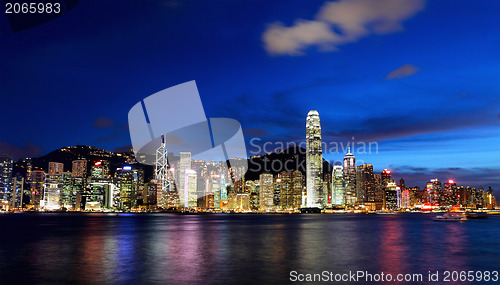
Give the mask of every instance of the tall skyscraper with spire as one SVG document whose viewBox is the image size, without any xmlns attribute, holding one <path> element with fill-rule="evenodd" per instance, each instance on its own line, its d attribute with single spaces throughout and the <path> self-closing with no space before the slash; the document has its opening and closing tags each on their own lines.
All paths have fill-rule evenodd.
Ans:
<svg viewBox="0 0 500 285">
<path fill-rule="evenodd" d="M 321 129 L 319 113 L 315 110 L 310 110 L 307 116 L 306 123 L 306 173 L 307 177 L 306 184 L 306 195 L 307 193 L 306 207 L 322 207 L 324 198 L 322 184 L 322 152 Z"/>
</svg>

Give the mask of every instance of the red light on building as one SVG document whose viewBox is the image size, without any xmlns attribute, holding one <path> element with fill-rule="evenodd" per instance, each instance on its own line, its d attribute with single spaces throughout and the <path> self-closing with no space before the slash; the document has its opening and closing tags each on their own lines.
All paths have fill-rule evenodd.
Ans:
<svg viewBox="0 0 500 285">
<path fill-rule="evenodd" d="M 101 166 L 102 162 L 101 161 L 97 161 L 95 164 L 95 166 Z"/>
<path fill-rule="evenodd" d="M 455 182 L 453 180 L 449 180 L 448 182 L 449 184 L 453 184 Z"/>
</svg>

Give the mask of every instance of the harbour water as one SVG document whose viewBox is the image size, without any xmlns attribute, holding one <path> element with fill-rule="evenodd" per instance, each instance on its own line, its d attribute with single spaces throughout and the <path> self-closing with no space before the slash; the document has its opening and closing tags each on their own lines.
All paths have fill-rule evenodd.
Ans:
<svg viewBox="0 0 500 285">
<path fill-rule="evenodd" d="M 369 282 L 364 279 L 330 283 L 350 284 L 500 284 L 500 281 L 478 282 L 442 282 L 444 271 L 500 271 L 500 215 L 492 215 L 489 219 L 452 223 L 433 222 L 431 214 L 406 214 L 384 215 L 356 214 L 231 214 L 191 215 L 167 214 L 52 214 L 48 213 L 30 214 L 0 214 L 0 284 L 291 284 L 294 274 L 320 274 L 324 271 L 339 274 L 361 271 L 373 274 L 422 274 L 423 282 Z M 429 273 L 439 273 L 440 282 L 432 282 L 428 280 Z"/>
</svg>

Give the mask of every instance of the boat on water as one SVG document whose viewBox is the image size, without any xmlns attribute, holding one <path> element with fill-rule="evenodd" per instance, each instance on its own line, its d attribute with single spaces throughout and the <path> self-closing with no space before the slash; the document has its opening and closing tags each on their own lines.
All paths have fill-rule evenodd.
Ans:
<svg viewBox="0 0 500 285">
<path fill-rule="evenodd" d="M 435 216 L 433 219 L 434 221 L 453 222 L 457 222 L 466 221 L 467 219 L 467 215 L 466 217 L 465 213 L 451 212 L 447 212 L 449 213 L 445 213 L 442 215 Z"/>
<path fill-rule="evenodd" d="M 467 212 L 466 215 L 467 218 L 470 219 L 487 219 L 489 217 L 487 213 L 485 212 Z"/>
</svg>

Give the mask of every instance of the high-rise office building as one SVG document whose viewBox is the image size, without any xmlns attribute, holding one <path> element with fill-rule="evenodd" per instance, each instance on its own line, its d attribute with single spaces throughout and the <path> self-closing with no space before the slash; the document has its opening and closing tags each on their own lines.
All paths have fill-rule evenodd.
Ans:
<svg viewBox="0 0 500 285">
<path fill-rule="evenodd" d="M 345 203 L 345 191 L 344 178 L 343 169 L 342 165 L 334 165 L 333 167 L 332 178 L 332 187 L 331 185 L 332 193 L 332 205 L 337 206 L 344 205 Z"/>
<path fill-rule="evenodd" d="M 72 178 L 72 173 L 70 172 L 63 172 L 62 175 L 62 184 L 61 203 L 62 207 L 66 208 L 67 209 L 71 209 L 75 207 L 74 203 L 75 199 L 73 191 Z"/>
<path fill-rule="evenodd" d="M 31 191 L 30 204 L 37 208 L 40 206 L 41 199 L 43 199 L 43 194 L 45 182 L 45 172 L 41 170 L 34 170 L 31 172 L 30 191 Z"/>
<path fill-rule="evenodd" d="M 356 191 L 357 201 L 362 202 L 375 202 L 375 190 L 376 192 L 375 180 L 373 170 L 373 165 L 364 163 L 356 168 Z"/>
<path fill-rule="evenodd" d="M 72 174 L 73 178 L 86 178 L 87 176 L 87 160 L 74 160 L 72 163 Z"/>
<path fill-rule="evenodd" d="M 292 205 L 294 209 L 299 209 L 302 203 L 302 193 L 304 188 L 303 177 L 302 172 L 301 172 L 297 170 L 292 173 L 292 178 L 291 176 L 292 184 L 292 193 L 291 200 L 292 198 L 291 205 Z"/>
<path fill-rule="evenodd" d="M 356 175 L 355 156 L 351 153 L 349 147 L 348 151 L 343 160 L 343 165 L 345 189 L 346 205 L 353 205 L 357 202 L 356 187 Z"/>
<path fill-rule="evenodd" d="M 306 188 L 307 190 L 306 207 L 323 207 L 324 196 L 323 194 L 322 167 L 323 163 L 322 152 L 321 129 L 319 113 L 315 110 L 310 110 L 307 116 L 306 123 Z"/>
<path fill-rule="evenodd" d="M 197 191 L 197 172 L 193 170 L 189 169 L 185 171 L 185 175 L 184 196 L 184 207 L 197 207 L 198 194 Z"/>
<path fill-rule="evenodd" d="M 261 173 L 260 176 L 259 185 L 260 183 L 259 194 L 260 210 L 263 211 L 269 211 L 274 209 L 274 200 L 273 202 L 274 194 L 274 190 L 273 175 L 269 173 Z"/>
<path fill-rule="evenodd" d="M 434 204 L 440 203 L 440 193 L 442 193 L 442 190 L 441 183 L 437 178 L 435 179 L 431 179 L 431 181 L 427 183 L 427 202 Z"/>
<path fill-rule="evenodd" d="M 11 158 L 5 155 L 1 155 L 3 156 L 0 156 L 0 203 L 7 205 L 10 200 L 11 192 L 11 181 L 12 175 L 13 163 Z"/>
<path fill-rule="evenodd" d="M 61 208 L 61 199 L 63 188 L 63 180 L 62 176 L 63 172 L 63 164 L 55 162 L 49 162 L 49 168 L 48 166 L 49 171 L 45 177 L 45 186 L 43 194 L 43 205 L 46 209 L 53 210 Z"/>
<path fill-rule="evenodd" d="M 143 205 L 145 205 L 147 209 L 148 208 L 154 207 L 157 203 L 157 184 L 155 183 L 146 183 L 144 189 L 145 193 L 143 193 Z"/>
<path fill-rule="evenodd" d="M 294 204 L 294 197 L 292 179 L 292 172 L 288 172 L 282 171 L 284 172 L 279 173 L 276 179 L 275 189 L 279 188 L 279 205 L 283 210 L 289 210 L 294 209 L 295 205 Z M 275 205 L 279 206 L 277 205 L 275 202 Z M 276 196 L 276 190 L 275 193 Z"/>
<path fill-rule="evenodd" d="M 11 203 L 10 208 L 12 209 L 21 208 L 23 207 L 24 189 L 24 178 L 19 174 L 15 174 L 17 175 L 12 178 L 12 190 Z"/>
<path fill-rule="evenodd" d="M 185 200 L 184 196 L 186 192 L 185 190 L 186 180 L 186 175 L 187 171 L 192 169 L 191 164 L 191 153 L 189 152 L 180 152 L 180 160 L 178 166 L 176 170 L 177 177 L 176 182 L 176 187 L 180 197 L 181 195 L 183 198 L 181 199 L 184 206 L 185 207 L 187 207 L 184 200 Z"/>
<path fill-rule="evenodd" d="M 64 165 L 63 163 L 53 162 L 49 162 L 48 169 L 48 173 L 49 175 L 53 175 L 62 174 L 62 173 L 64 170 Z"/>
<path fill-rule="evenodd" d="M 136 202 L 140 186 L 144 187 L 144 171 L 136 166 L 129 165 L 117 169 L 116 174 L 119 190 L 120 208 L 124 210 L 129 210 L 133 208 L 137 205 Z"/>
<path fill-rule="evenodd" d="M 387 189 L 387 185 L 391 182 L 392 182 L 391 175 L 391 171 L 387 169 L 384 169 L 381 174 L 381 185 L 383 190 Z"/>
<path fill-rule="evenodd" d="M 157 194 L 156 193 L 157 207 L 160 208 L 168 208 L 168 196 L 170 189 L 170 184 L 168 178 L 169 167 L 168 166 L 168 152 L 166 146 L 166 137 L 162 133 L 160 145 L 156 151 L 155 170 L 155 178 Z"/>
<path fill-rule="evenodd" d="M 383 209 L 388 210 L 395 210 L 399 208 L 400 206 L 401 201 L 400 188 L 393 182 L 389 182 L 384 191 L 383 208 Z"/>
<path fill-rule="evenodd" d="M 445 206 L 449 206 L 456 205 L 458 202 L 457 195 L 457 186 L 455 182 L 456 181 L 449 179 L 443 186 L 443 196 L 441 199 L 442 203 L 441 204 Z"/>
</svg>

